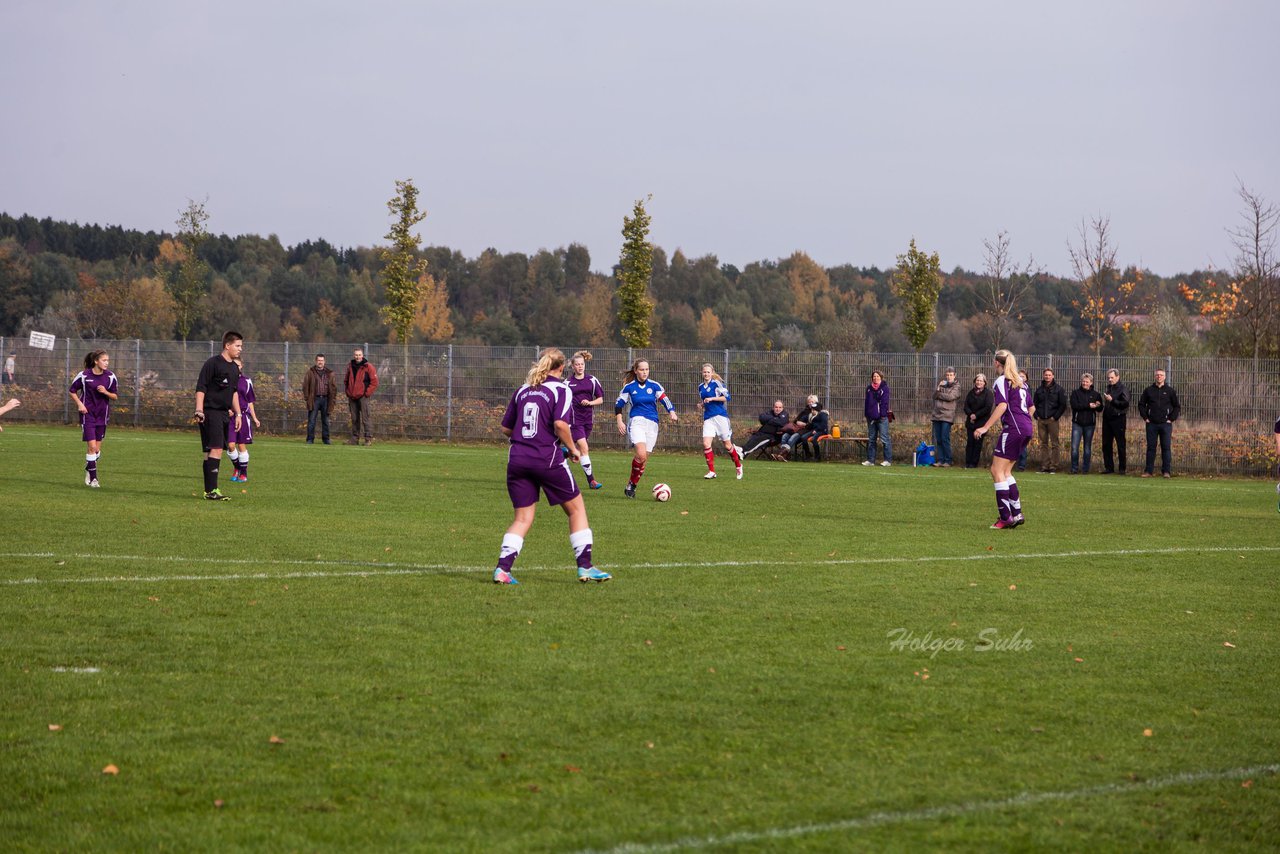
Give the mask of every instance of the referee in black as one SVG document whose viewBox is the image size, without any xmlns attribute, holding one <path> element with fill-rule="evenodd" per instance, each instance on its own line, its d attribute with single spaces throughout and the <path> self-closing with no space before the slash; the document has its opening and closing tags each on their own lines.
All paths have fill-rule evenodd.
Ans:
<svg viewBox="0 0 1280 854">
<path fill-rule="evenodd" d="M 234 360 L 240 357 L 243 346 L 243 338 L 238 332 L 228 331 L 223 336 L 221 353 L 210 358 L 203 364 L 196 383 L 195 418 L 199 424 L 203 451 L 204 499 L 216 501 L 231 500 L 218 489 L 219 464 L 226 446 L 229 421 L 234 418 L 234 427 L 239 430 L 242 416 L 241 403 L 236 392 L 240 371 Z"/>
</svg>

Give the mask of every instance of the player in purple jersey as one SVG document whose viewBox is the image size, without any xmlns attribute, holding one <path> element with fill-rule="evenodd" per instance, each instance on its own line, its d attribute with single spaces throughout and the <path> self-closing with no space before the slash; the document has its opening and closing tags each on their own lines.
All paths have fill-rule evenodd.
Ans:
<svg viewBox="0 0 1280 854">
<path fill-rule="evenodd" d="M 602 386 L 596 378 L 586 373 L 586 362 L 592 359 L 592 354 L 586 350 L 574 353 L 570 361 L 572 375 L 565 381 L 570 390 L 572 399 L 570 428 L 579 456 L 579 462 L 588 479 L 590 489 L 600 489 L 603 485 L 595 479 L 589 454 L 588 440 L 593 430 L 594 408 L 601 405 L 604 399 Z"/>
<path fill-rule="evenodd" d="M 255 406 L 256 396 L 252 380 L 243 371 L 243 361 L 238 357 L 234 361 L 241 373 L 237 385 L 237 390 L 242 412 L 246 417 L 242 418 L 238 431 L 232 423 L 228 421 L 228 453 L 234 468 L 231 480 L 235 482 L 248 482 L 249 445 L 253 443 L 253 429 L 260 427 Z"/>
<path fill-rule="evenodd" d="M 527 376 L 526 383 L 513 394 L 501 422 L 502 430 L 510 439 L 506 486 L 514 509 L 514 518 L 503 537 L 497 566 L 493 574 L 494 583 L 511 585 L 518 584 L 511 571 L 534 520 L 539 493 L 545 493 L 550 506 L 561 505 L 568 518 L 570 544 L 575 553 L 579 582 L 601 582 L 610 580 L 612 575 L 594 568 L 592 560 L 593 539 L 582 495 L 560 449 L 560 443 L 569 449 L 569 458 L 575 461 L 579 459 L 570 429 L 571 393 L 562 378 L 566 358 L 559 349 L 550 348 L 543 351 Z"/>
<path fill-rule="evenodd" d="M 1025 383 L 1019 374 L 1015 357 L 1008 350 L 998 350 L 994 356 L 995 365 L 1002 373 L 993 384 L 994 409 L 983 426 L 974 431 L 974 436 L 980 439 L 998 420 L 1002 422 L 1002 431 L 995 444 L 991 468 L 999 514 L 999 518 L 991 527 L 995 529 L 1012 529 L 1024 523 L 1018 487 L 1012 473 L 1013 465 L 1031 438 L 1033 431 L 1031 397 Z"/>
<path fill-rule="evenodd" d="M 97 465 L 109 418 L 111 401 L 118 398 L 116 377 L 109 369 L 109 354 L 103 350 L 94 350 L 87 354 L 84 360 L 84 369 L 76 375 L 69 389 L 69 395 L 79 411 L 82 428 L 82 437 L 87 446 L 85 469 L 85 485 L 94 488 L 99 488 Z"/>
<path fill-rule="evenodd" d="M 1274 430 L 1276 445 L 1277 457 L 1280 458 L 1280 418 L 1278 418 L 1275 424 Z M 1280 464 L 1277 467 L 1277 474 L 1280 478 Z M 1277 485 L 1277 493 L 1280 494 L 1280 482 Z M 1278 504 L 1277 510 L 1280 511 L 1280 504 Z"/>
</svg>

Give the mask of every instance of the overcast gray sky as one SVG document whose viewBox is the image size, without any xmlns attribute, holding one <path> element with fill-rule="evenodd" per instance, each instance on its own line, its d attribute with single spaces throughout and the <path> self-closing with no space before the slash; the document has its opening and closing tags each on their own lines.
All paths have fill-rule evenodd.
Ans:
<svg viewBox="0 0 1280 854">
<path fill-rule="evenodd" d="M 188 199 L 206 199 L 214 232 L 276 234 L 287 245 L 318 236 L 342 246 L 381 244 L 396 178 L 413 178 L 421 191 L 423 241 L 475 255 L 490 246 L 507 253 L 585 243 L 595 269 L 607 270 L 619 257 L 621 218 L 649 193 L 655 244 L 740 265 L 804 250 L 821 263 L 890 266 L 911 239 L 941 255 L 943 269 L 982 267 L 982 240 L 1008 230 L 1015 255 L 1033 254 L 1050 272 L 1069 274 L 1066 245 L 1085 216 L 1109 215 L 1120 259 L 1166 275 L 1231 261 L 1225 229 L 1238 220 L 1237 177 L 1259 194 L 1280 203 L 1279 3 L 1272 0 L 1005 2 L 922 0 L 907 2 L 714 0 L 483 2 L 362 2 L 4 0 L 0 21 L 0 211 L 144 229 L 170 229 Z"/>
</svg>

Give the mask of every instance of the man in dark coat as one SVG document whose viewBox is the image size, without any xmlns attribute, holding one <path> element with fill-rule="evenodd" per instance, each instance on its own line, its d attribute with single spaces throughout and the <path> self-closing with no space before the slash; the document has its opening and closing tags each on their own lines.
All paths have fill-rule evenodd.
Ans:
<svg viewBox="0 0 1280 854">
<path fill-rule="evenodd" d="M 1058 466 L 1060 437 L 1059 420 L 1068 410 L 1068 399 L 1064 389 L 1055 380 L 1054 372 L 1050 369 L 1046 369 L 1043 374 L 1043 382 L 1034 392 L 1033 399 L 1037 438 L 1041 448 L 1042 457 L 1040 473 L 1055 473 Z"/>
<path fill-rule="evenodd" d="M 791 421 L 782 401 L 774 401 L 772 410 L 760 414 L 758 418 L 760 426 L 746 441 L 742 452 L 743 456 L 747 455 L 764 448 L 781 443 L 781 432 Z"/>
<path fill-rule="evenodd" d="M 1153 477 L 1157 440 L 1161 449 L 1163 478 L 1171 478 L 1171 440 L 1173 423 L 1180 415 L 1180 406 L 1176 392 L 1166 381 L 1166 372 L 1158 368 L 1155 372 L 1155 382 L 1143 391 L 1138 404 L 1138 410 L 1146 425 L 1146 463 L 1142 477 Z"/>
<path fill-rule="evenodd" d="M 1126 472 L 1126 422 L 1130 401 L 1128 390 L 1121 381 L 1120 373 L 1115 368 L 1107 372 L 1107 383 L 1103 396 L 1104 404 L 1102 416 L 1102 445 L 1104 465 L 1103 474 L 1119 473 L 1123 476 Z M 1113 441 L 1118 459 L 1118 470 L 1113 464 Z"/>
</svg>

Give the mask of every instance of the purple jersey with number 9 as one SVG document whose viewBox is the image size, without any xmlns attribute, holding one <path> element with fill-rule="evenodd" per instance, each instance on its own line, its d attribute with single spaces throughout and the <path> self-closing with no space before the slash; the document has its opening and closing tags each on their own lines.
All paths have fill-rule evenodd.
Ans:
<svg viewBox="0 0 1280 854">
<path fill-rule="evenodd" d="M 572 420 L 569 388 L 564 382 L 550 378 L 538 387 L 524 385 L 513 394 L 501 422 L 502 426 L 511 430 L 509 464 L 529 467 L 544 466 L 548 468 L 562 466 L 563 458 L 558 448 L 554 425 L 557 420 L 570 424 Z"/>
</svg>

